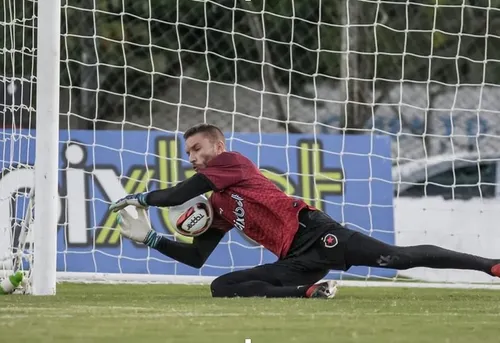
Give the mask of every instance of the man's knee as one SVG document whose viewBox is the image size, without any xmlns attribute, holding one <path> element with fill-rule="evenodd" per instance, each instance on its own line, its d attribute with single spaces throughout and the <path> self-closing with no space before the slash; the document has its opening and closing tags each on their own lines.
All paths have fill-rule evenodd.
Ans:
<svg viewBox="0 0 500 343">
<path fill-rule="evenodd" d="M 212 296 L 215 297 L 225 297 L 229 296 L 227 291 L 228 289 L 231 285 L 232 284 L 230 276 L 227 274 L 220 276 L 215 279 L 211 282 L 210 288 Z"/>
</svg>

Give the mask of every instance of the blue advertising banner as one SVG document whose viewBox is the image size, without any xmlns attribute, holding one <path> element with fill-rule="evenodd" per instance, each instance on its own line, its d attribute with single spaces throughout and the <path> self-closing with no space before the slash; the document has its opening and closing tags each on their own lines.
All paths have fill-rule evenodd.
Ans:
<svg viewBox="0 0 500 343">
<path fill-rule="evenodd" d="M 276 257 L 255 244 L 237 230 L 231 230 L 201 269 L 195 269 L 176 262 L 151 249 L 119 237 L 115 215 L 108 212 L 109 203 L 126 194 L 169 187 L 193 174 L 184 151 L 182 136 L 149 131 L 80 131 L 60 132 L 60 160 L 58 252 L 57 271 L 112 273 L 136 273 L 217 276 L 230 271 L 275 261 Z M 264 174 L 289 194 L 303 198 L 309 203 L 323 210 L 341 223 L 389 243 L 394 243 L 393 201 L 393 186 L 391 178 L 390 138 L 382 136 L 299 135 L 234 133 L 226 135 L 228 150 L 239 151 L 257 164 Z M 33 188 L 33 165 L 35 158 L 35 140 L 33 131 L 13 134 L 4 131 L 0 136 L 0 148 L 2 152 L 2 177 L 0 181 L 0 196 L 14 194 L 17 190 Z M 174 238 L 174 231 L 168 222 L 167 209 L 150 208 L 150 216 L 153 228 Z M 0 226 L 11 226 L 11 216 L 22 218 L 24 207 L 19 196 L 15 213 L 6 213 L 9 207 L 0 204 L 0 216 L 10 220 L 0 219 Z M 393 277 L 395 271 L 375 268 L 353 267 L 348 274 Z M 189 238 L 176 235 L 175 239 L 189 242 Z M 331 273 L 332 278 L 339 273 Z"/>
</svg>

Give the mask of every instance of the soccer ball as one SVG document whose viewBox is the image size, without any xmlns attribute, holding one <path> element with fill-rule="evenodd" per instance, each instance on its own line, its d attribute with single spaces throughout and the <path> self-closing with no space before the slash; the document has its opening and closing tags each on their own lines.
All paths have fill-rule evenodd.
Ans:
<svg viewBox="0 0 500 343">
<path fill-rule="evenodd" d="M 213 210 L 207 198 L 203 195 L 199 195 L 178 206 L 169 207 L 169 220 L 172 225 L 179 234 L 192 237 L 198 236 L 204 233 L 209 228 L 212 223 L 213 217 Z"/>
</svg>

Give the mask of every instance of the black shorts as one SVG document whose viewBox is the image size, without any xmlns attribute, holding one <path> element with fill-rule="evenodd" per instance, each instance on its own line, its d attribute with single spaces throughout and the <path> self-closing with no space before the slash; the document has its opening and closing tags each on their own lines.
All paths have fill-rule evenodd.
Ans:
<svg viewBox="0 0 500 343">
<path fill-rule="evenodd" d="M 262 265 L 249 269 L 229 273 L 220 277 L 221 281 L 230 284 L 234 284 L 252 280 L 260 280 L 278 286 L 295 286 L 313 284 L 325 277 L 330 270 L 346 270 L 350 267 L 346 265 L 345 256 L 347 240 L 356 232 L 345 228 L 321 211 L 302 210 L 299 217 L 300 226 L 288 255 L 284 258 L 272 263 Z"/>
<path fill-rule="evenodd" d="M 299 215 L 299 228 L 291 247 L 286 257 L 282 259 L 282 263 L 301 263 L 306 264 L 313 269 L 338 270 L 347 270 L 349 266 L 346 265 L 345 256 L 346 246 L 349 239 L 356 231 L 351 230 L 344 227 L 322 211 L 316 210 L 303 210 Z"/>
</svg>

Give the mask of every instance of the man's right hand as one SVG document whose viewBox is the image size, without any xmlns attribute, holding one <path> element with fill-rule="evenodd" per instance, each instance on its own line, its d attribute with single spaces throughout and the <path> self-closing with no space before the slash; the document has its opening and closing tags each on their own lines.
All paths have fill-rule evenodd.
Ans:
<svg viewBox="0 0 500 343">
<path fill-rule="evenodd" d="M 112 203 L 109 209 L 114 212 L 117 212 L 123 209 L 128 206 L 134 206 L 137 208 L 147 208 L 148 206 L 146 202 L 146 193 L 138 193 L 136 194 L 131 194 L 124 197 Z"/>
</svg>

